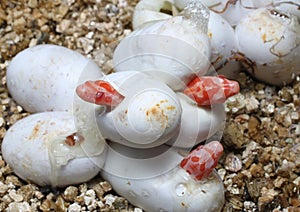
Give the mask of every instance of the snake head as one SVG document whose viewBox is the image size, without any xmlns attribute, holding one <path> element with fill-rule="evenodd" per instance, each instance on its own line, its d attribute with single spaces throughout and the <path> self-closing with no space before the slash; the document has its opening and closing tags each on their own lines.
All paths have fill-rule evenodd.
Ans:
<svg viewBox="0 0 300 212">
<path fill-rule="evenodd" d="M 204 145 L 201 145 L 194 150 L 190 152 L 190 154 L 181 161 L 180 166 L 180 167 L 184 169 L 192 176 L 197 180 L 201 180 L 209 176 L 210 174 L 217 165 L 218 161 L 221 156 L 223 152 L 223 147 L 220 142 L 216 141 L 212 141 Z"/>
<path fill-rule="evenodd" d="M 209 76 L 197 77 L 193 79 L 190 83 L 188 83 L 187 87 L 184 91 L 184 95 L 185 94 L 192 99 L 196 101 L 198 105 L 203 106 L 207 106 L 213 104 L 218 104 L 223 103 L 227 100 L 226 99 L 238 93 L 239 93 L 240 89 L 238 82 L 231 80 L 226 79 L 224 76 L 220 75 L 218 76 Z"/>
<path fill-rule="evenodd" d="M 95 81 L 88 81 L 80 85 L 76 88 L 76 92 L 79 97 L 85 101 L 99 105 L 114 107 L 115 107 L 121 103 L 124 98 L 111 84 L 105 81 L 101 80 L 97 80 Z"/>
</svg>

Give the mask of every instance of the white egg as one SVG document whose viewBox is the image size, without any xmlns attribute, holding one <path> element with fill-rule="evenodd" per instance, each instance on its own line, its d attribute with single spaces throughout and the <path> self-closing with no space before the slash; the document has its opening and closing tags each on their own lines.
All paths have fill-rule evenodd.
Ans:
<svg viewBox="0 0 300 212">
<path fill-rule="evenodd" d="M 73 116 L 66 112 L 44 112 L 31 115 L 16 122 L 7 132 L 2 143 L 2 153 L 5 160 L 19 177 L 27 181 L 33 182 L 39 185 L 63 186 L 81 183 L 86 181 L 97 175 L 103 166 L 106 158 L 106 147 L 103 142 L 96 155 L 88 157 L 85 149 L 81 148 L 81 143 L 90 142 L 98 143 L 104 141 L 92 140 L 86 140 L 84 136 L 78 133 L 75 125 Z"/>
<path fill-rule="evenodd" d="M 216 72 L 219 74 L 223 75 L 230 79 L 235 79 L 240 71 L 240 62 L 233 60 L 233 53 L 237 51 L 237 47 L 235 35 L 234 30 L 230 24 L 220 15 L 214 12 L 210 12 L 210 16 L 208 24 L 208 35 L 211 41 L 212 53 L 211 61 L 212 65 L 211 70 L 208 72 L 214 76 Z"/>
<path fill-rule="evenodd" d="M 90 79 L 95 79 L 104 75 L 102 73 L 95 63 L 74 51 L 61 46 L 49 45 L 39 45 L 34 47 L 26 49 L 17 54 L 11 62 L 8 68 L 6 76 L 8 89 L 14 100 L 24 108 L 27 112 L 58 111 L 70 111 L 72 108 L 73 100 L 77 84 Z"/>
<path fill-rule="evenodd" d="M 107 160 L 104 167 L 103 167 L 102 171 L 110 175 L 114 175 L 126 179 L 136 179 L 134 180 L 153 178 L 159 175 L 169 172 L 176 167 L 187 154 L 188 156 L 188 150 L 179 149 L 174 147 L 170 148 L 170 146 L 165 145 L 161 145 L 156 147 L 144 149 L 139 148 L 134 148 L 130 147 L 114 142 L 108 142 Z"/>
<path fill-rule="evenodd" d="M 235 26 L 240 20 L 242 18 L 254 9 L 256 9 L 255 8 L 252 1 L 241 1 L 223 0 L 219 0 L 219 3 L 216 4 L 209 7 L 211 10 L 221 15 L 224 19 L 228 21 L 228 22 L 231 26 Z"/>
<path fill-rule="evenodd" d="M 178 16 L 152 23 L 151 22 L 136 30 L 122 40 L 115 50 L 113 58 L 114 67 L 116 72 L 132 70 L 144 72 L 167 84 L 174 90 L 182 90 L 186 85 L 196 74 L 200 75 L 204 75 L 207 71 L 210 64 L 211 48 L 209 39 L 207 35 L 207 23 L 204 27 L 206 20 L 203 16 L 201 20 L 202 13 L 195 15 L 194 19 L 190 19 L 183 16 Z"/>
<path fill-rule="evenodd" d="M 178 166 L 182 156 L 178 153 L 176 149 L 169 149 L 163 146 L 151 149 L 146 155 L 140 150 L 127 150 L 120 146 L 115 146 L 109 149 L 107 159 L 108 162 L 101 172 L 101 176 L 110 183 L 116 192 L 126 198 L 133 204 L 144 209 L 146 211 L 203 211 L 212 212 L 221 211 L 224 203 L 224 189 L 222 181 L 216 172 L 212 172 L 211 176 L 205 180 L 199 181 L 194 180 L 186 171 Z"/>
<path fill-rule="evenodd" d="M 190 0 L 174 0 L 174 2 L 175 6 L 181 10 L 183 10 L 186 6 Z"/>
<path fill-rule="evenodd" d="M 225 110 L 223 104 L 217 104 L 213 105 L 209 108 L 200 107 L 191 99 L 185 95 L 181 93 L 176 93 L 179 99 L 182 107 L 181 120 L 181 125 L 177 135 L 172 138 L 166 143 L 177 147 L 190 148 L 201 142 L 208 139 L 213 135 L 218 132 L 222 132 L 224 127 L 226 117 L 225 116 Z"/>
<path fill-rule="evenodd" d="M 251 75 L 258 79 L 273 85 L 283 85 L 292 82 L 300 71 L 300 62 L 299 58 L 300 52 L 300 26 L 296 17 L 290 14 L 286 14 L 274 9 L 261 8 L 254 11 L 240 21 L 236 28 L 236 34 L 238 45 L 238 49 L 241 53 L 241 61 Z"/>
<path fill-rule="evenodd" d="M 100 133 L 106 138 L 112 141 L 133 147 L 140 148 L 149 148 L 160 145 L 170 139 L 176 132 L 179 126 L 180 121 L 181 107 L 180 103 L 175 93 L 167 86 L 163 83 L 153 79 L 147 75 L 139 72 L 121 72 L 108 75 L 103 78 L 111 84 L 120 93 L 126 98 L 117 106 L 112 110 L 102 114 L 97 117 Z"/>
<path fill-rule="evenodd" d="M 231 79 L 235 79 L 240 71 L 240 63 L 232 58 L 232 53 L 237 51 L 235 36 L 234 30 L 230 24 L 220 15 L 211 11 L 210 10 L 210 14 L 208 24 L 208 35 L 210 39 L 211 43 L 212 55 L 210 59 L 212 64 L 208 73 L 215 75 L 216 71 L 221 74 Z M 187 5 L 188 1 L 174 1 L 176 2 L 168 1 L 154 1 L 144 0 L 140 1 L 135 9 L 135 13 L 141 15 L 147 11 L 147 15 L 143 19 L 138 17 L 133 16 L 133 23 L 139 24 L 139 26 L 152 21 L 152 23 L 147 24 L 152 24 L 156 21 L 160 20 L 169 19 L 175 14 L 167 14 L 160 12 L 159 8 L 167 7 L 172 8 L 176 6 L 181 10 Z M 209 6 L 215 5 L 219 3 L 219 0 L 210 0 L 208 1 L 201 1 L 204 5 Z M 137 27 L 133 28 L 136 29 Z"/>
<path fill-rule="evenodd" d="M 163 0 L 165 1 L 159 0 L 142 0 L 140 1 L 139 1 L 135 8 L 132 21 L 133 29 L 136 29 L 141 26 L 145 23 L 151 21 L 161 20 L 166 19 L 171 17 L 173 16 L 161 11 L 167 11 L 174 15 L 178 13 L 178 12 L 174 4 L 173 0 Z"/>
</svg>

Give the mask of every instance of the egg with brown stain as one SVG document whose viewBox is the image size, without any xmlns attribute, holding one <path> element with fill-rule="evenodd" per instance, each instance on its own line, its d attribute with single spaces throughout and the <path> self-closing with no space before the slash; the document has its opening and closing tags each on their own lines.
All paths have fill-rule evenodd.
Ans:
<svg viewBox="0 0 300 212">
<path fill-rule="evenodd" d="M 111 110 L 98 116 L 97 119 L 100 131 L 104 137 L 114 142 L 120 143 L 127 146 L 138 148 L 149 148 L 163 144 L 173 136 L 179 128 L 181 113 L 181 105 L 174 91 L 173 91 L 165 84 L 141 72 L 129 71 L 109 74 L 102 79 L 108 82 L 121 94 L 125 97 L 120 104 Z"/>
</svg>

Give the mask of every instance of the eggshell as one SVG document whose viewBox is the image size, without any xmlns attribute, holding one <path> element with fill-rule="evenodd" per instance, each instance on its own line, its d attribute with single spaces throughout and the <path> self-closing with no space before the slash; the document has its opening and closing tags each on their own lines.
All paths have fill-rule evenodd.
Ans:
<svg viewBox="0 0 300 212">
<path fill-rule="evenodd" d="M 273 1 L 275 0 L 263 0 L 265 1 L 257 0 L 251 0 L 251 2 L 253 6 L 253 7 L 257 8 L 270 6 L 277 0 Z"/>
<path fill-rule="evenodd" d="M 175 6 L 181 10 L 183 10 L 190 1 L 191 0 L 174 0 Z M 214 5 L 217 5 L 221 3 L 221 0 L 201 0 L 201 3 L 208 7 L 210 7 Z"/>
<path fill-rule="evenodd" d="M 211 43 L 212 51 L 212 56 L 211 58 L 212 66 L 209 72 L 210 75 L 215 75 L 217 71 L 217 73 L 225 76 L 230 79 L 236 79 L 240 70 L 240 65 L 238 61 L 233 60 L 233 53 L 237 51 L 237 46 L 234 29 L 232 27 L 222 16 L 216 13 L 211 11 L 208 24 L 208 35 L 210 39 Z"/>
<path fill-rule="evenodd" d="M 116 72 L 132 70 L 143 72 L 154 77 L 170 86 L 174 90 L 179 90 L 185 88 L 185 86 L 196 74 L 203 75 L 207 72 L 210 63 L 211 49 L 210 42 L 206 32 L 204 32 L 199 28 L 193 22 L 182 16 L 177 16 L 166 20 L 162 20 L 154 23 L 149 23 L 143 27 L 136 30 L 122 40 L 115 50 L 113 58 L 114 67 Z"/>
<path fill-rule="evenodd" d="M 161 145 L 156 147 L 144 149 L 139 148 L 135 148 L 129 147 L 112 141 L 108 143 L 107 160 L 102 170 L 107 173 L 126 179 L 136 179 L 134 180 L 153 178 L 164 173 L 166 173 L 178 166 L 178 165 L 184 157 L 184 156 L 188 155 L 189 151 L 165 145 Z"/>
<path fill-rule="evenodd" d="M 135 8 L 132 21 L 133 29 L 136 29 L 146 23 L 146 22 L 153 21 L 166 19 L 172 17 L 172 16 L 166 13 L 160 11 L 165 10 L 175 14 L 177 13 L 177 9 L 175 8 L 173 0 L 167 0 L 163 1 L 159 0 L 142 0 L 140 1 L 139 1 Z"/>
<path fill-rule="evenodd" d="M 208 26 L 208 35 L 210 39 L 211 43 L 212 53 L 210 60 L 212 64 L 209 71 L 209 75 L 215 75 L 216 73 L 221 74 L 225 76 L 230 79 L 235 79 L 240 71 L 240 63 L 237 61 L 231 59 L 233 52 L 237 51 L 235 35 L 234 30 L 230 24 L 219 14 L 210 11 Z M 148 25 L 153 24 L 157 21 L 161 20 L 170 19 L 174 14 L 171 15 L 160 12 L 159 9 L 160 8 L 168 6 L 169 8 L 177 6 L 181 11 L 187 5 L 188 1 L 170 1 L 166 2 L 162 1 L 154 1 L 144 0 L 140 1 L 135 9 L 135 14 L 133 17 L 134 29 L 136 29 L 144 24 Z M 204 5 L 209 6 L 216 5 L 222 3 L 218 0 L 209 0 L 207 1 L 201 1 Z"/>
<path fill-rule="evenodd" d="M 74 145 L 66 143 L 66 138 L 77 132 L 73 116 L 66 112 L 44 112 L 31 115 L 18 121 L 7 131 L 2 144 L 2 153 L 5 160 L 19 177 L 27 181 L 30 181 L 42 186 L 46 185 L 57 186 L 63 186 L 85 182 L 97 175 L 103 166 L 106 156 L 106 152 L 105 147 L 99 150 L 97 154 L 91 157 L 87 156 L 80 144 L 86 142 L 99 142 L 97 141 L 85 140 L 85 136 L 78 135 L 78 141 Z"/>
<path fill-rule="evenodd" d="M 296 17 L 290 14 L 285 14 L 277 10 L 265 8 L 261 8 L 254 11 L 240 21 L 236 28 L 236 34 L 238 45 L 238 50 L 245 55 L 244 61 L 242 60 L 243 64 L 251 75 L 260 80 L 273 85 L 283 85 L 289 83 L 294 80 L 296 76 L 300 73 L 300 62 L 299 58 L 300 52 L 299 38 L 300 30 L 300 26 Z"/>
<path fill-rule="evenodd" d="M 170 139 L 176 132 L 179 126 L 180 121 L 181 107 L 180 103 L 175 93 L 167 86 L 163 83 L 152 78 L 140 72 L 117 72 L 102 78 L 111 83 L 118 92 L 124 95 L 125 99 L 114 109 L 98 116 L 97 119 L 100 131 L 104 137 L 112 141 L 124 144 L 125 145 L 138 148 L 149 148 L 160 145 Z"/>
<path fill-rule="evenodd" d="M 27 112 L 58 111 L 70 111 L 72 108 L 76 85 L 89 79 L 95 79 L 104 75 L 102 73 L 95 63 L 74 51 L 61 46 L 49 45 L 39 45 L 34 47 L 26 49 L 17 54 L 11 62 L 8 68 L 6 76 L 7 78 L 7 85 L 10 93 L 16 102 L 22 106 Z"/>
<path fill-rule="evenodd" d="M 175 149 L 163 152 L 158 150 L 156 154 L 150 155 L 146 157 L 135 158 L 136 163 L 132 163 L 133 159 L 129 155 L 138 155 L 132 150 L 124 155 L 118 154 L 109 148 L 107 160 L 110 162 L 105 166 L 101 172 L 102 177 L 109 182 L 117 193 L 123 196 L 133 204 L 147 211 L 205 211 L 212 212 L 221 211 L 224 203 L 224 190 L 223 183 L 216 172 L 212 172 L 209 178 L 201 181 L 195 181 L 185 170 L 174 164 L 174 161 L 178 163 L 178 159 L 182 157 Z M 144 172 L 152 172 L 158 175 L 143 175 Z M 135 174 L 128 175 L 133 170 L 138 174 L 138 178 Z M 113 170 L 125 170 L 121 173 Z M 161 173 L 155 172 L 161 168 Z M 155 152 L 155 147 L 151 152 Z M 168 167 L 167 171 L 164 167 Z M 114 147 L 117 151 L 118 149 Z"/>
<path fill-rule="evenodd" d="M 183 8 L 186 7 L 187 3 L 188 5 L 189 0 L 174 0 L 174 2 L 175 6 L 181 10 L 185 9 Z"/>
<path fill-rule="evenodd" d="M 226 116 L 224 106 L 223 104 L 219 104 L 211 105 L 211 108 L 200 107 L 191 99 L 185 95 L 181 93 L 176 93 L 179 99 L 182 107 L 181 120 L 181 125 L 177 135 L 172 137 L 166 144 L 177 146 L 175 147 L 190 148 L 201 142 L 208 139 L 213 135 L 218 132 L 222 132 L 224 128 Z"/>
<path fill-rule="evenodd" d="M 220 0 L 220 3 L 210 7 L 210 9 L 219 14 L 226 20 L 228 21 L 228 22 L 231 26 L 235 26 L 240 20 L 255 8 L 252 1 L 238 1 L 224 0 Z"/>
</svg>

